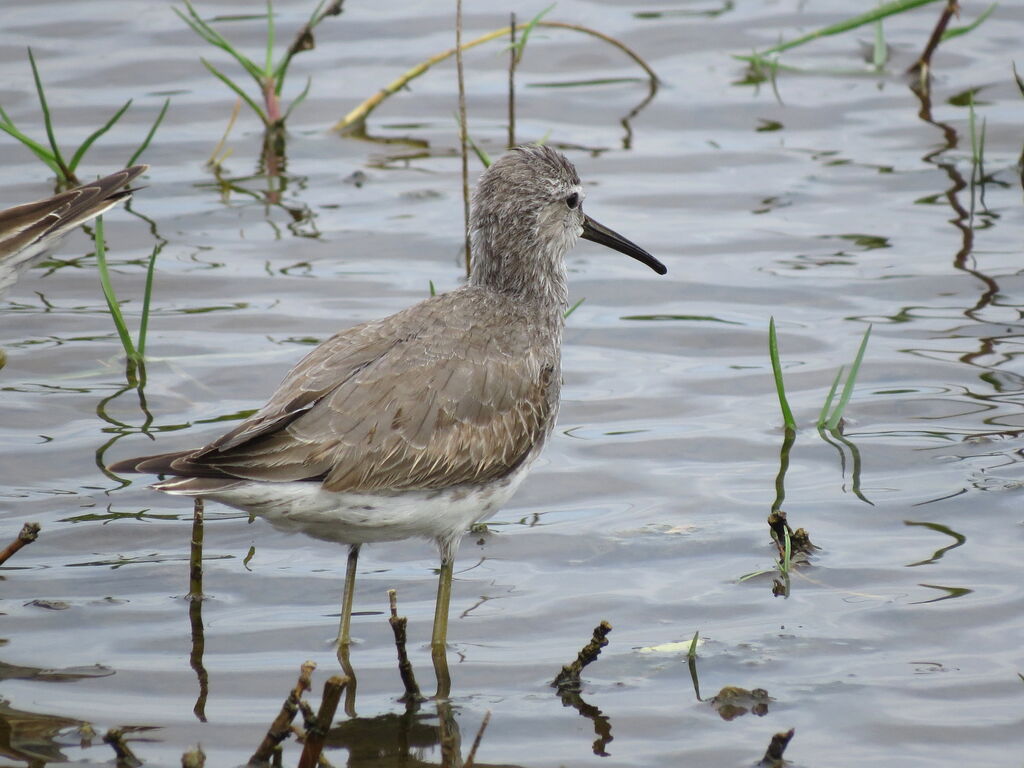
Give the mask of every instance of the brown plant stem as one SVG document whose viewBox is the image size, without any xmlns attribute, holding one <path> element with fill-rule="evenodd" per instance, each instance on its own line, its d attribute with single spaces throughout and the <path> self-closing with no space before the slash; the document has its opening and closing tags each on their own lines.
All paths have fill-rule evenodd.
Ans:
<svg viewBox="0 0 1024 768">
<path fill-rule="evenodd" d="M 795 734 L 795 729 L 791 729 L 787 732 L 779 732 L 774 735 L 762 759 L 758 765 L 762 768 L 780 768 L 784 763 L 783 754 L 788 744 Z"/>
<path fill-rule="evenodd" d="M 195 498 L 194 503 L 194 511 L 190 552 L 189 587 L 188 599 L 194 601 L 201 601 L 203 597 L 202 584 L 203 576 L 202 559 L 204 536 L 204 502 L 202 498 Z"/>
<path fill-rule="evenodd" d="M 0 565 L 25 546 L 35 541 L 38 537 L 40 526 L 38 523 L 25 523 L 19 533 L 18 537 L 5 547 L 0 554 Z"/>
<path fill-rule="evenodd" d="M 943 10 L 922 53 L 912 66 L 907 70 L 907 74 L 918 74 L 922 83 L 928 80 L 930 73 L 931 57 L 941 41 L 944 33 L 953 15 L 959 16 L 959 7 L 958 0 L 947 0 L 947 5 Z"/>
<path fill-rule="evenodd" d="M 361 103 L 333 126 L 332 131 L 345 132 L 353 131 L 363 124 L 371 112 L 379 106 L 385 99 L 406 87 L 410 81 L 423 74 L 434 65 L 447 59 L 456 54 L 456 49 L 452 48 L 431 57 L 412 68 Z M 539 21 L 533 26 L 570 30 L 596 37 L 618 48 L 642 68 L 652 81 L 660 82 L 652 68 L 637 53 L 616 39 L 590 28 L 579 25 L 554 21 Z M 508 26 L 483 35 L 461 45 L 460 50 L 465 51 L 482 44 L 504 36 L 511 32 Z M 524 30 L 528 24 L 518 24 L 517 30 Z"/>
<path fill-rule="evenodd" d="M 307 727 L 305 743 L 297 768 L 316 768 L 320 760 L 320 756 L 337 709 L 342 694 L 348 682 L 348 678 L 344 676 L 332 676 L 325 684 L 320 707 L 312 723 Z"/>
<path fill-rule="evenodd" d="M 487 710 L 475 737 L 467 757 L 463 764 L 463 768 L 470 768 L 474 765 L 476 753 L 480 745 L 484 733 L 489 723 L 491 716 L 491 711 Z"/>
<path fill-rule="evenodd" d="M 291 732 L 291 724 L 298 711 L 302 694 L 311 689 L 311 676 L 316 667 L 315 662 L 307 661 L 302 664 L 296 685 L 285 700 L 279 713 L 271 725 L 260 745 L 250 758 L 248 766 L 263 766 L 268 765 L 277 747 Z"/>
<path fill-rule="evenodd" d="M 124 733 L 123 729 L 118 728 L 108 730 L 103 737 L 103 741 L 112 747 L 116 755 L 118 768 L 123 768 L 127 766 L 131 768 L 136 768 L 143 765 L 142 761 L 137 758 L 124 740 Z"/>
<path fill-rule="evenodd" d="M 592 639 L 580 651 L 575 661 L 570 664 L 563 666 L 561 671 L 552 682 L 551 686 L 557 688 L 560 693 L 567 690 L 578 690 L 580 685 L 580 676 L 583 668 L 598 658 L 602 649 L 609 643 L 607 636 L 613 628 L 607 621 L 603 621 L 594 629 Z"/>
<path fill-rule="evenodd" d="M 462 0 L 456 0 L 455 49 L 458 89 L 458 109 L 460 129 L 459 135 L 460 139 L 461 172 L 464 215 L 464 237 L 465 267 L 466 277 L 470 277 L 471 267 L 471 244 L 469 220 L 470 216 L 470 202 L 468 173 L 467 120 L 463 63 L 462 28 Z"/>
<path fill-rule="evenodd" d="M 508 77 L 508 137 L 507 148 L 512 149 L 515 145 L 515 72 L 518 61 L 516 46 L 516 14 L 511 11 L 509 28 L 510 38 L 510 53 Z"/>
<path fill-rule="evenodd" d="M 418 701 L 424 698 L 416 681 L 412 665 L 408 657 L 406 648 L 407 636 L 407 617 L 398 617 L 397 612 L 397 597 L 396 590 L 390 589 L 388 593 L 391 614 L 389 621 L 394 634 L 398 661 L 399 672 L 405 689 L 405 693 L 401 701 Z"/>
</svg>

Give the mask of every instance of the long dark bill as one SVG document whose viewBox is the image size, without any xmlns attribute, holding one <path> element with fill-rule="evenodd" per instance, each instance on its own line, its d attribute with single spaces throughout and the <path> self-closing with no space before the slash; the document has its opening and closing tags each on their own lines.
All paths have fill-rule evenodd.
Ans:
<svg viewBox="0 0 1024 768">
<path fill-rule="evenodd" d="M 659 274 L 664 275 L 668 269 L 659 261 L 649 253 L 621 235 L 597 222 L 588 216 L 584 215 L 582 238 L 600 244 L 627 255 L 643 263 Z"/>
</svg>

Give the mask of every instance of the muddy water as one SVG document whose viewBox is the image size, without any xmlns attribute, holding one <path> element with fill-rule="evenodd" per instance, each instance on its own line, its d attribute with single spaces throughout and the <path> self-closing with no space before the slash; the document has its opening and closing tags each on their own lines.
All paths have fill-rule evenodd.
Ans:
<svg viewBox="0 0 1024 768">
<path fill-rule="evenodd" d="M 645 57 L 663 81 L 654 98 L 624 126 L 621 121 L 648 95 L 642 74 L 624 55 L 592 38 L 560 30 L 535 30 L 519 73 L 517 137 L 564 145 L 589 187 L 588 213 L 641 243 L 670 265 L 666 279 L 588 243 L 569 255 L 573 299 L 586 299 L 567 324 L 561 421 L 539 465 L 487 531 L 466 537 L 457 564 L 450 633 L 451 702 L 403 706 L 385 592 L 397 588 L 413 663 L 425 691 L 434 691 L 428 643 L 437 556 L 425 541 L 366 546 L 360 563 L 351 664 L 359 685 L 327 740 L 332 764 L 459 764 L 489 710 L 477 763 L 509 765 L 748 765 L 759 760 L 773 732 L 797 729 L 786 755 L 798 765 L 1016 765 L 1022 749 L 1022 438 L 1020 157 L 1024 103 L 1009 69 L 1024 32 L 1024 10 L 1007 2 L 979 29 L 940 47 L 928 100 L 903 79 L 940 12 L 932 5 L 885 24 L 890 73 L 872 73 L 861 49 L 868 27 L 784 54 L 776 83 L 748 84 L 743 65 L 729 57 L 844 19 L 844 2 L 651 5 L 567 0 L 549 18 L 588 25 L 621 39 Z M 84 748 L 77 727 L 128 728 L 131 747 L 147 765 L 173 765 L 198 741 L 214 766 L 243 764 L 258 744 L 306 658 L 317 662 L 312 700 L 340 665 L 333 648 L 346 550 L 325 531 L 283 531 L 212 504 L 206 509 L 204 603 L 187 603 L 191 507 L 103 474 L 104 461 L 202 443 L 262 401 L 287 367 L 337 328 L 394 311 L 459 283 L 461 230 L 453 66 L 441 65 L 371 115 L 368 141 L 338 138 L 327 128 L 367 95 L 452 42 L 452 14 L 423 1 L 396 8 L 353 3 L 319 30 L 316 50 L 296 57 L 285 98 L 313 76 L 309 100 L 293 114 L 282 204 L 266 205 L 267 180 L 256 174 L 261 127 L 244 111 L 229 138 L 222 185 L 204 165 L 228 121 L 234 97 L 201 67 L 199 56 L 232 66 L 191 34 L 164 3 L 7 2 L 0 37 L 0 104 L 26 133 L 43 136 L 23 47 L 35 51 L 63 142 L 76 144 L 129 97 L 133 109 L 82 161 L 83 177 L 113 170 L 126 162 L 168 94 L 173 106 L 144 160 L 153 166 L 130 211 L 106 216 L 115 281 L 130 323 L 138 323 L 147 256 L 159 243 L 145 388 L 127 386 L 122 352 L 99 289 L 90 239 L 77 231 L 53 258 L 26 271 L 1 300 L 0 517 L 5 542 L 29 519 L 42 523 L 42 537 L 2 567 L 0 764 L 110 764 L 114 752 L 97 738 Z M 506 53 L 495 43 L 466 55 L 471 135 L 494 155 L 506 137 Z M 788 596 L 773 596 L 773 575 L 775 552 L 765 520 L 782 482 L 788 518 L 821 548 L 791 575 Z M 849 364 L 869 323 L 874 328 L 842 434 L 819 436 L 813 425 L 838 367 Z M 40 198 L 53 188 L 47 170 L 6 137 L 0 137 L 4 205 Z M 613 624 L 609 647 L 585 672 L 581 699 L 563 702 L 547 684 L 602 619 Z M 779 481 L 783 433 L 767 355 L 768 317 L 776 317 L 787 389 L 800 428 Z M 968 93 L 985 128 L 984 185 L 971 189 Z M 771 701 L 741 699 L 729 721 L 709 701 L 724 686 L 766 690 Z M 466 38 L 503 25 L 506 13 L 467 4 Z M 260 21 L 224 21 L 222 29 L 258 57 Z M 306 18 L 310 2 L 278 2 L 282 41 Z M 252 4 L 202 2 L 204 15 L 247 13 Z M 703 640 L 692 673 L 684 649 L 696 630 Z M 967 2 L 960 25 L 986 7 Z M 285 764 L 297 764 L 297 746 L 286 744 Z M 526 19 L 542 5 L 514 9 Z"/>
</svg>

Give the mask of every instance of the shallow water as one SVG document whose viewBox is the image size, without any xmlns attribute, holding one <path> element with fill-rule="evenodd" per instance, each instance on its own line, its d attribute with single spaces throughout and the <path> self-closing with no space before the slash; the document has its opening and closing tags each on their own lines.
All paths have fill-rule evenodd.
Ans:
<svg viewBox="0 0 1024 768">
<path fill-rule="evenodd" d="M 871 74 L 859 47 L 869 27 L 786 53 L 776 84 L 744 85 L 744 66 L 730 57 L 844 19 L 847 3 L 650 4 L 565 0 L 549 18 L 586 24 L 623 40 L 647 59 L 664 84 L 625 130 L 620 122 L 647 94 L 641 72 L 615 49 L 568 31 L 535 30 L 518 76 L 518 138 L 565 145 L 589 188 L 588 213 L 639 242 L 669 265 L 667 278 L 586 242 L 568 257 L 573 299 L 584 298 L 565 331 L 563 407 L 555 434 L 530 478 L 484 534 L 467 535 L 457 562 L 450 631 L 451 706 L 430 702 L 404 716 L 385 591 L 397 588 L 400 613 L 409 617 L 410 655 L 424 690 L 433 691 L 428 647 L 437 554 L 421 540 L 366 546 L 360 561 L 351 660 L 359 686 L 348 716 L 339 711 L 326 753 L 333 764 L 458 764 L 439 744 L 439 731 L 460 738 L 463 760 L 486 712 L 492 715 L 476 757 L 486 765 L 752 765 L 775 732 L 797 729 L 786 754 L 796 765 L 1003 766 L 1020 759 L 1024 590 L 1021 586 L 1024 378 L 1020 363 L 1022 99 L 1009 68 L 1024 33 L 1024 8 L 1006 2 L 978 29 L 939 47 L 929 105 L 898 75 L 915 60 L 941 9 L 937 3 L 885 23 L 893 74 Z M 453 65 L 440 65 L 371 115 L 368 132 L 382 140 L 409 137 L 426 146 L 341 139 L 327 129 L 358 102 L 414 64 L 452 44 L 452 15 L 425 1 L 387 8 L 355 3 L 318 30 L 316 50 L 295 57 L 286 97 L 313 75 L 312 92 L 289 124 L 287 210 L 238 191 L 224 196 L 204 163 L 226 127 L 234 97 L 200 66 L 200 55 L 230 67 L 161 4 L 14 1 L 3 9 L 0 104 L 26 133 L 43 135 L 23 47 L 34 48 L 60 134 L 77 143 L 129 97 L 134 108 L 82 161 L 83 178 L 123 166 L 169 93 L 173 106 L 144 160 L 153 166 L 131 207 L 106 216 L 107 239 L 129 322 L 137 324 L 148 253 L 159 242 L 144 402 L 125 382 L 123 355 L 99 289 L 90 239 L 78 231 L 1 297 L 0 528 L 5 543 L 27 519 L 42 523 L 42 536 L 1 568 L 0 764 L 109 764 L 114 753 L 98 739 L 83 748 L 75 727 L 140 727 L 130 744 L 146 765 L 173 765 L 198 741 L 213 765 L 242 765 L 260 741 L 306 658 L 317 661 L 312 701 L 339 666 L 333 649 L 346 549 L 321 532 L 285 532 L 212 504 L 206 509 L 204 603 L 187 603 L 191 507 L 103 474 L 104 461 L 203 443 L 259 403 L 308 346 L 344 326 L 391 312 L 460 282 L 461 221 Z M 821 549 L 792 576 L 788 597 L 772 596 L 772 576 L 739 577 L 775 566 L 765 519 L 775 499 L 783 434 L 767 353 L 768 316 L 776 318 L 790 402 L 800 425 L 785 477 L 785 510 Z M 506 132 L 506 54 L 498 43 L 466 54 L 471 136 L 498 155 Z M 813 426 L 837 368 L 850 362 L 869 322 L 874 328 L 840 441 L 824 442 Z M 12 205 L 51 193 L 48 170 L 0 135 L 1 204 Z M 547 685 L 603 619 L 613 624 L 609 647 L 584 673 L 581 714 Z M 244 111 L 228 142 L 227 176 L 249 178 L 258 161 L 260 125 Z M 723 719 L 708 700 L 725 685 L 768 690 L 768 713 Z M 968 92 L 985 124 L 984 186 L 971 195 Z M 466 39 L 506 24 L 507 16 L 467 5 Z M 277 2 L 282 42 L 307 17 L 311 2 Z M 230 38 L 258 51 L 261 24 L 225 21 Z M 201 2 L 204 15 L 248 12 L 251 3 Z M 684 646 L 701 633 L 695 688 Z M 554 88 L 544 86 L 615 77 L 633 81 Z M 965 3 L 961 25 L 987 6 Z M 298 763 L 298 747 L 286 742 L 285 765 Z M 265 179 L 240 182 L 258 195 Z M 525 20 L 544 6 L 516 8 Z"/>
</svg>

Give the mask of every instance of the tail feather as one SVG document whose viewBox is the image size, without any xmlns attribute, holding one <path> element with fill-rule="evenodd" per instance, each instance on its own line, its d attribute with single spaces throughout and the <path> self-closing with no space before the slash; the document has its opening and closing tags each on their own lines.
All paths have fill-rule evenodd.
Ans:
<svg viewBox="0 0 1024 768">
<path fill-rule="evenodd" d="M 101 214 L 129 197 L 134 190 L 124 187 L 148 169 L 148 165 L 136 165 L 49 198 L 0 211 L 0 260 L 17 256 L 19 260 L 45 252 L 57 244 L 66 233 L 75 227 Z"/>
</svg>

